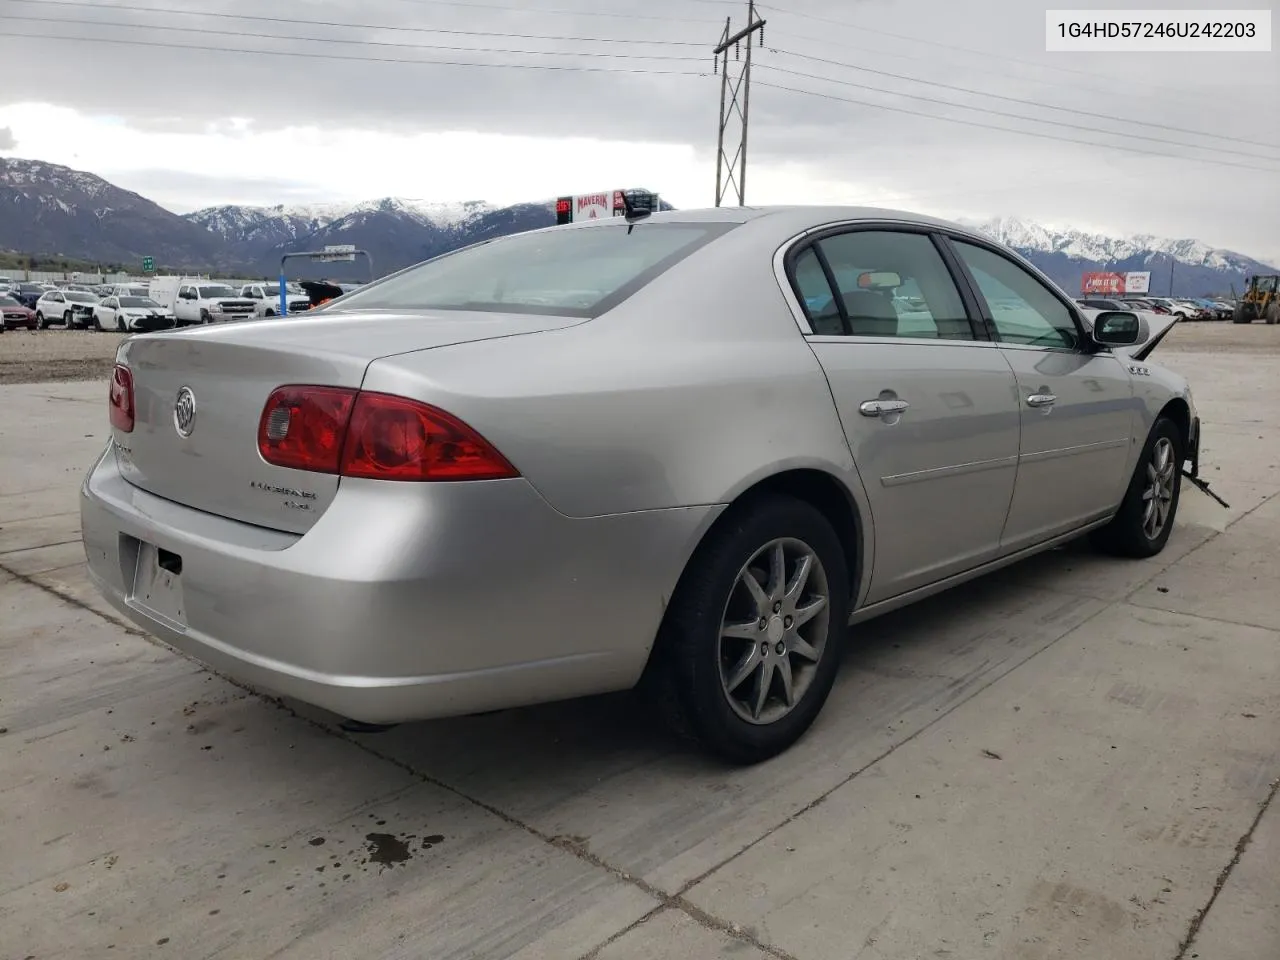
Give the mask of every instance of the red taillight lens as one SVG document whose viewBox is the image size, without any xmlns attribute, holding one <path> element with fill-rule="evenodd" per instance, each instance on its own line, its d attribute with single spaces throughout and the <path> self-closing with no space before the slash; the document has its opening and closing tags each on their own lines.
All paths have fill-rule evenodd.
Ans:
<svg viewBox="0 0 1280 960">
<path fill-rule="evenodd" d="M 135 410 L 132 374 L 128 367 L 118 363 L 113 370 L 109 390 L 109 411 L 110 423 L 114 428 L 126 433 L 132 432 L 135 424 Z"/>
<path fill-rule="evenodd" d="M 309 386 L 285 386 L 274 391 L 263 408 L 258 431 L 258 449 L 264 460 L 276 466 L 325 473 L 339 473 L 343 445 L 357 391 L 342 388 Z"/>
<path fill-rule="evenodd" d="M 378 393 L 361 392 L 357 397 L 343 454 L 341 472 L 343 476 L 385 480 L 420 481 L 477 480 L 511 478 L 519 475 L 513 466 L 482 437 L 468 426 L 444 411 L 409 399 Z"/>
</svg>

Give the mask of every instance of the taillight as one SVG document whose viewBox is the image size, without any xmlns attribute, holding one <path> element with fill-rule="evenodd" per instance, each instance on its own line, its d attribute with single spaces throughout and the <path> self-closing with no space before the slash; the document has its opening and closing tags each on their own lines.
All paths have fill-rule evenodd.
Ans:
<svg viewBox="0 0 1280 960">
<path fill-rule="evenodd" d="M 270 395 L 261 415 L 258 433 L 258 449 L 264 460 L 276 466 L 322 473 L 337 473 L 340 467 L 343 444 L 357 391 L 342 388 L 309 386 L 286 386 L 277 389 Z"/>
<path fill-rule="evenodd" d="M 109 415 L 111 425 L 122 432 L 129 433 L 135 428 L 135 410 L 132 374 L 128 367 L 116 363 L 111 377 L 109 391 Z"/>
<path fill-rule="evenodd" d="M 513 466 L 477 432 L 448 413 L 417 401 L 392 395 L 328 387 L 290 386 L 275 390 L 264 408 L 259 428 L 259 450 L 265 461 L 279 466 L 365 479 L 413 481 L 450 481 L 512 478 L 519 475 Z"/>
</svg>

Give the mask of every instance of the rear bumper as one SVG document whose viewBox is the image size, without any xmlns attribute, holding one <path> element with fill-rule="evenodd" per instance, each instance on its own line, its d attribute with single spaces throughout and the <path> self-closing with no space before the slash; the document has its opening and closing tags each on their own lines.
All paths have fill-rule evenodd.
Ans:
<svg viewBox="0 0 1280 960">
<path fill-rule="evenodd" d="M 369 723 L 388 723 L 489 710 L 629 688 L 643 669 L 669 595 L 697 539 L 720 508 L 711 507 L 662 510 L 576 520 L 557 513 L 523 480 L 449 484 L 393 484 L 346 480 L 333 503 L 307 534 L 297 537 L 207 514 L 147 493 L 123 480 L 109 449 L 86 477 L 81 490 L 82 527 L 91 578 L 111 604 L 145 631 L 233 678 Z M 181 557 L 182 623 L 151 613 L 133 589 L 140 544 L 151 544 Z"/>
</svg>

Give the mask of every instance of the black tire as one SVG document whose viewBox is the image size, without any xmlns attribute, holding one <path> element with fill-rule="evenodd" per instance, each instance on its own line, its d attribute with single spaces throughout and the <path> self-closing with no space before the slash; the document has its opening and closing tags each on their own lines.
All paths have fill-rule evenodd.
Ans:
<svg viewBox="0 0 1280 960">
<path fill-rule="evenodd" d="M 127 332 L 127 327 L 122 317 L 117 312 L 116 321 L 117 331 L 123 333 Z"/>
<path fill-rule="evenodd" d="M 1251 318 L 1246 311 L 1244 304 L 1237 304 L 1234 308 L 1232 316 L 1232 322 L 1238 324 L 1246 324 L 1251 322 Z"/>
<path fill-rule="evenodd" d="M 655 703 L 672 729 L 707 751 L 733 764 L 761 762 L 786 750 L 808 730 L 824 705 L 838 672 L 848 619 L 849 567 L 839 539 L 821 512 L 806 502 L 787 496 L 767 495 L 734 506 L 692 556 L 667 609 L 640 691 Z M 756 606 L 741 576 L 757 553 L 776 541 L 785 541 L 793 560 L 808 550 L 812 572 L 802 594 L 769 618 L 759 637 L 722 637 L 726 620 L 736 620 L 747 630 L 757 629 Z M 745 700 L 754 701 L 764 675 L 766 702 L 779 716 L 753 721 L 743 718 L 754 706 L 732 696 L 726 675 L 747 666 L 747 655 L 761 668 L 744 674 Z M 814 617 L 792 631 L 785 612 L 824 594 L 827 602 Z M 796 687 L 796 697 L 789 709 L 782 699 L 782 659 Z M 817 662 L 789 647 L 796 635 L 811 645 Z M 784 582 L 794 574 L 794 568 L 786 563 Z M 773 575 L 758 584 L 769 591 Z"/>
<path fill-rule="evenodd" d="M 1280 301 L 1273 301 L 1267 309 L 1265 316 L 1265 322 L 1269 325 L 1274 325 L 1280 322 Z"/>
<path fill-rule="evenodd" d="M 264 314 L 264 318 L 272 318 L 276 316 L 276 312 L 272 309 L 267 309 Z"/>
<path fill-rule="evenodd" d="M 104 332 L 104 328 L 102 324 L 100 316 L 95 312 L 92 318 L 93 327 L 98 332 Z"/>
<path fill-rule="evenodd" d="M 47 329 L 48 325 L 42 312 L 37 311 L 36 315 L 37 329 Z"/>
<path fill-rule="evenodd" d="M 1091 539 L 1099 550 L 1113 555 L 1139 559 L 1155 556 L 1164 549 L 1174 526 L 1180 497 L 1182 464 L 1184 456 L 1184 439 L 1176 423 L 1166 416 L 1160 416 L 1154 425 L 1141 454 L 1120 509 L 1110 523 L 1092 534 Z M 1157 469 L 1158 449 L 1165 443 L 1169 444 L 1172 469 L 1171 486 L 1167 493 L 1167 513 L 1163 522 L 1154 533 L 1148 524 L 1147 505 L 1152 498 L 1153 470 Z"/>
<path fill-rule="evenodd" d="M 204 310 L 200 310 L 200 318 L 199 320 L 200 324 L 208 324 L 212 323 L 212 319 L 209 313 Z"/>
<path fill-rule="evenodd" d="M 66 330 L 71 330 L 74 326 L 72 311 L 66 311 L 62 316 L 62 322 Z"/>
</svg>

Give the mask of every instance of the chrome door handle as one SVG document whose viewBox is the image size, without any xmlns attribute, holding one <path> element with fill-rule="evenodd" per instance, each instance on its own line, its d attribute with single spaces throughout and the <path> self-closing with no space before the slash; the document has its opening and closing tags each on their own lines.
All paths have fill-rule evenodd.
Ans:
<svg viewBox="0 0 1280 960">
<path fill-rule="evenodd" d="M 1033 394 L 1027 397 L 1027 404 L 1034 407 L 1042 407 L 1051 405 L 1056 402 L 1057 396 L 1050 394 Z"/>
<path fill-rule="evenodd" d="M 887 415 L 900 413 L 908 409 L 910 403 L 900 400 L 869 400 L 860 404 L 859 411 L 863 416 L 875 418 Z"/>
</svg>

